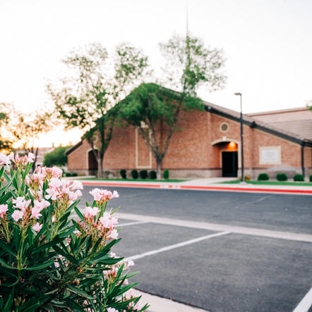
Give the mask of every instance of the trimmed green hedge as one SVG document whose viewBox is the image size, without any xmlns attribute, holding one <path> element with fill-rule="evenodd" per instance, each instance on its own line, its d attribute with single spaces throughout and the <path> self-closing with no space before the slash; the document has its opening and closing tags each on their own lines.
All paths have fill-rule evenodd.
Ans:
<svg viewBox="0 0 312 312">
<path fill-rule="evenodd" d="M 169 170 L 167 169 L 165 169 L 163 173 L 163 178 L 165 179 L 169 179 Z"/>
<path fill-rule="evenodd" d="M 260 181 L 268 181 L 269 179 L 269 175 L 266 173 L 260 173 L 258 176 L 257 180 Z"/>
<path fill-rule="evenodd" d="M 120 169 L 120 176 L 124 179 L 128 178 L 127 177 L 127 173 L 126 169 L 122 169 L 121 171 Z"/>
<path fill-rule="evenodd" d="M 301 174 L 295 174 L 294 179 L 293 177 L 294 181 L 304 182 L 303 181 L 305 180 L 303 175 Z"/>
<path fill-rule="evenodd" d="M 140 178 L 142 179 L 146 179 L 148 175 L 148 171 L 146 170 L 140 170 L 139 173 Z"/>
<path fill-rule="evenodd" d="M 157 174 L 156 171 L 152 170 L 153 171 L 150 171 L 149 175 L 150 179 L 156 179 L 157 178 Z"/>
<path fill-rule="evenodd" d="M 138 171 L 135 169 L 134 168 L 131 172 L 131 175 L 133 179 L 138 179 L 139 175 Z"/>
<path fill-rule="evenodd" d="M 276 179 L 279 181 L 287 181 L 288 179 L 287 175 L 284 173 L 279 173 L 276 175 Z"/>
</svg>

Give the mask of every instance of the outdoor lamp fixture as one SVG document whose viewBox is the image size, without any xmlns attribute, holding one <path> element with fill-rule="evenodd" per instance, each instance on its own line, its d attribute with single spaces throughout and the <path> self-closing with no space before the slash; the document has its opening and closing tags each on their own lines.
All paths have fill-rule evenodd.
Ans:
<svg viewBox="0 0 312 312">
<path fill-rule="evenodd" d="M 244 168 L 244 140 L 243 127 L 243 123 L 242 106 L 242 93 L 236 92 L 238 93 L 234 93 L 235 95 L 240 96 L 240 130 L 241 148 L 241 167 L 242 179 L 242 183 L 245 183 Z"/>
</svg>

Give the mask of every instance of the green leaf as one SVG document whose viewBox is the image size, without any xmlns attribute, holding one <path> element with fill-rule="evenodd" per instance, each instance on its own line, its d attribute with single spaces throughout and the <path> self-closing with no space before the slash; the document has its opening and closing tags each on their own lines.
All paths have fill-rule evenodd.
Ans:
<svg viewBox="0 0 312 312">
<path fill-rule="evenodd" d="M 36 309 L 42 305 L 40 301 L 36 300 L 31 300 L 36 302 L 27 302 L 20 307 L 20 311 L 25 312 L 31 312 L 36 311 Z"/>
<path fill-rule="evenodd" d="M 85 309 L 81 307 L 82 306 L 78 304 L 73 300 L 72 300 L 69 298 L 65 298 L 64 300 L 66 303 L 68 307 L 72 308 L 73 311 L 78 311 L 85 312 Z"/>
<path fill-rule="evenodd" d="M 2 311 L 3 312 L 11 312 L 12 310 L 12 306 L 14 298 L 15 288 L 16 287 L 12 287 L 12 289 L 9 295 L 6 300 L 7 300 L 4 308 Z"/>
<path fill-rule="evenodd" d="M 4 241 L 0 241 L 0 247 L 3 251 L 4 250 L 15 258 L 17 257 L 17 256 L 12 249 L 11 249 L 4 243 L 2 242 Z"/>
<path fill-rule="evenodd" d="M 56 246 L 53 246 L 53 249 L 58 253 L 74 264 L 79 265 L 79 261 L 71 255 L 70 255 L 66 249 L 66 247 L 64 246 L 66 251 L 65 251 L 58 246 L 54 245 Z"/>
<path fill-rule="evenodd" d="M 74 209 L 76 213 L 80 219 L 80 220 L 84 220 L 84 216 L 83 215 L 79 209 L 78 207 L 74 207 Z"/>
<path fill-rule="evenodd" d="M 0 264 L 0 276 L 4 277 L 5 276 L 9 276 L 13 278 L 13 279 L 17 279 L 18 278 L 16 274 L 13 273 L 16 272 L 16 268 L 11 267 L 11 270 L 8 270 L 8 268 L 3 266 L 3 269 Z M 6 265 L 6 262 L 5 263 Z"/>
<path fill-rule="evenodd" d="M 50 261 L 43 263 L 35 265 L 31 267 L 25 267 L 24 270 L 31 271 L 40 270 L 45 268 L 53 264 L 54 262 L 54 260 L 50 260 Z"/>
<path fill-rule="evenodd" d="M 87 293 L 81 289 L 78 288 L 72 285 L 68 285 L 68 288 L 73 292 L 85 298 L 92 300 L 94 298 L 91 296 L 87 294 L 89 293 Z"/>
<path fill-rule="evenodd" d="M 50 248 L 54 248 L 54 246 L 62 242 L 63 240 L 64 239 L 57 236 L 55 236 L 52 241 L 49 242 L 35 249 L 34 248 L 33 254 L 35 254 L 44 250 L 50 250 Z"/>
<path fill-rule="evenodd" d="M 0 204 L 7 204 L 5 203 L 9 204 L 10 201 L 8 201 L 12 198 L 12 194 L 9 192 L 5 194 L 4 192 L 4 195 L 1 195 L 0 200 Z M 1 191 L 5 192 L 7 190 L 3 189 Z"/>
</svg>

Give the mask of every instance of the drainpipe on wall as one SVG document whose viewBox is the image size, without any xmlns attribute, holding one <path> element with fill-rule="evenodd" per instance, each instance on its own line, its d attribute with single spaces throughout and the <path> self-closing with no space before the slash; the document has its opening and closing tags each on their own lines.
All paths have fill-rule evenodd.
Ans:
<svg viewBox="0 0 312 312">
<path fill-rule="evenodd" d="M 305 173 L 304 158 L 304 142 L 302 142 L 301 149 L 301 159 L 302 173 L 303 177 L 305 177 Z"/>
</svg>

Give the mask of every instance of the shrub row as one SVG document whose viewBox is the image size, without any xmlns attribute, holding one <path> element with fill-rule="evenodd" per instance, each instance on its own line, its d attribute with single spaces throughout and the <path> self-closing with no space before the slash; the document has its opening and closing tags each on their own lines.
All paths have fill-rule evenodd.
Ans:
<svg viewBox="0 0 312 312">
<path fill-rule="evenodd" d="M 276 178 L 277 181 L 287 181 L 288 179 L 288 177 L 286 173 L 277 173 Z M 260 181 L 268 181 L 269 179 L 269 175 L 266 173 L 260 173 L 258 176 L 257 180 Z M 295 176 L 293 178 L 294 181 L 298 181 L 301 182 L 305 181 L 304 176 L 301 174 L 295 174 Z M 309 176 L 309 181 L 312 182 L 312 175 Z"/>
<path fill-rule="evenodd" d="M 152 170 L 149 172 L 146 170 L 141 170 L 139 171 L 135 169 L 134 169 L 130 172 L 132 179 L 138 179 L 139 177 L 142 179 L 147 179 L 147 178 L 151 179 L 155 179 L 157 178 L 157 174 L 156 171 Z M 127 177 L 127 171 L 126 169 L 122 169 L 121 171 L 120 169 L 120 176 L 124 179 L 128 178 Z M 167 170 L 164 170 L 163 175 L 164 179 L 169 179 L 169 170 L 165 169 Z"/>
<path fill-rule="evenodd" d="M 63 176 L 68 177 L 75 177 L 79 175 L 75 172 L 63 172 Z"/>
</svg>

